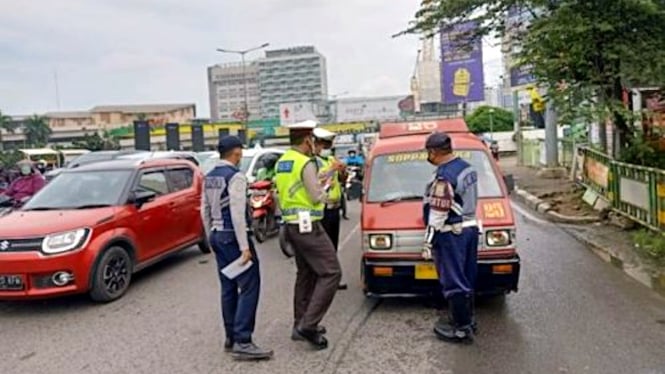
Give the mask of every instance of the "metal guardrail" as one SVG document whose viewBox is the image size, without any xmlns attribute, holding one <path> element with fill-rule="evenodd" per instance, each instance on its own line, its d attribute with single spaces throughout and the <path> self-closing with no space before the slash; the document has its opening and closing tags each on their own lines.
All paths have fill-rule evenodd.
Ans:
<svg viewBox="0 0 665 374">
<path fill-rule="evenodd" d="M 601 152 L 587 147 L 579 147 L 583 157 L 581 176 L 581 183 L 595 192 L 609 202 L 613 210 L 626 217 L 652 229 L 658 231 L 665 230 L 665 170 L 630 164 L 613 160 Z"/>
<path fill-rule="evenodd" d="M 543 166 L 541 154 L 544 154 L 544 149 L 545 145 L 543 139 L 522 139 L 520 146 L 521 153 L 519 152 L 520 157 L 519 161 L 521 165 L 532 167 L 539 167 Z M 571 139 L 559 139 L 559 150 L 558 154 L 559 160 L 559 165 L 570 169 L 573 165 L 575 154 L 575 142 Z"/>
</svg>

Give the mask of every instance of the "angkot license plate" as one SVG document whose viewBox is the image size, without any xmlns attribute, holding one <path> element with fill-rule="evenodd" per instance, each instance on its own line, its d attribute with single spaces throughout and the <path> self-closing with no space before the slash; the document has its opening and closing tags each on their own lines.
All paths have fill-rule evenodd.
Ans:
<svg viewBox="0 0 665 374">
<path fill-rule="evenodd" d="M 0 290 L 11 290 L 9 291 L 23 290 L 24 286 L 23 278 L 19 275 L 0 275 Z"/>
<path fill-rule="evenodd" d="M 415 279 L 422 280 L 434 280 L 438 279 L 438 274 L 435 265 L 432 263 L 420 263 L 415 265 Z"/>
</svg>

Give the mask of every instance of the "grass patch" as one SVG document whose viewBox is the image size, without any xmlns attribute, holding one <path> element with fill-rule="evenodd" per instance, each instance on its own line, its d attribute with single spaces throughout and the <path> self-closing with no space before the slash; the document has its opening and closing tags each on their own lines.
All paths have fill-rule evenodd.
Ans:
<svg viewBox="0 0 665 374">
<path fill-rule="evenodd" d="M 647 262 L 658 267 L 665 267 L 665 235 L 646 229 L 637 230 L 633 235 L 633 240 L 635 244 L 635 249 L 638 255 Z"/>
</svg>

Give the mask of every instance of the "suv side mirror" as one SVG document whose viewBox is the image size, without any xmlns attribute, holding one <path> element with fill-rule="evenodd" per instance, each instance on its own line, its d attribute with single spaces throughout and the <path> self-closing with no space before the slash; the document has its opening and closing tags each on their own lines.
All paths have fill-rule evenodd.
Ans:
<svg viewBox="0 0 665 374">
<path fill-rule="evenodd" d="M 139 209 L 145 204 L 155 199 L 157 196 L 156 192 L 141 190 L 137 190 L 139 191 L 134 191 L 130 193 L 128 201 L 129 204 L 133 204 Z"/>
<path fill-rule="evenodd" d="M 509 194 L 513 192 L 515 189 L 515 183 L 514 178 L 512 174 L 508 174 L 503 176 L 503 179 Z"/>
</svg>

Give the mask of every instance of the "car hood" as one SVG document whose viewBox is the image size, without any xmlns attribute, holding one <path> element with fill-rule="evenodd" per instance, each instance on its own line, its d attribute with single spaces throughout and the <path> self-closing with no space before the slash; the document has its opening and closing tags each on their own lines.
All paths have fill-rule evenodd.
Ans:
<svg viewBox="0 0 665 374">
<path fill-rule="evenodd" d="M 364 204 L 362 215 L 362 228 L 365 230 L 416 230 L 424 228 L 424 223 L 422 218 L 423 210 L 421 201 L 410 201 L 397 203 L 381 207 L 379 203 Z M 478 200 L 477 216 L 482 222 L 483 227 L 511 226 L 515 224 L 511 207 L 508 199 L 500 198 L 482 198 Z"/>
<path fill-rule="evenodd" d="M 106 221 L 114 215 L 115 211 L 114 207 L 80 210 L 40 211 L 16 211 L 0 218 L 0 237 L 31 237 L 42 236 L 54 233 L 86 227 L 93 227 L 103 221 Z"/>
</svg>

